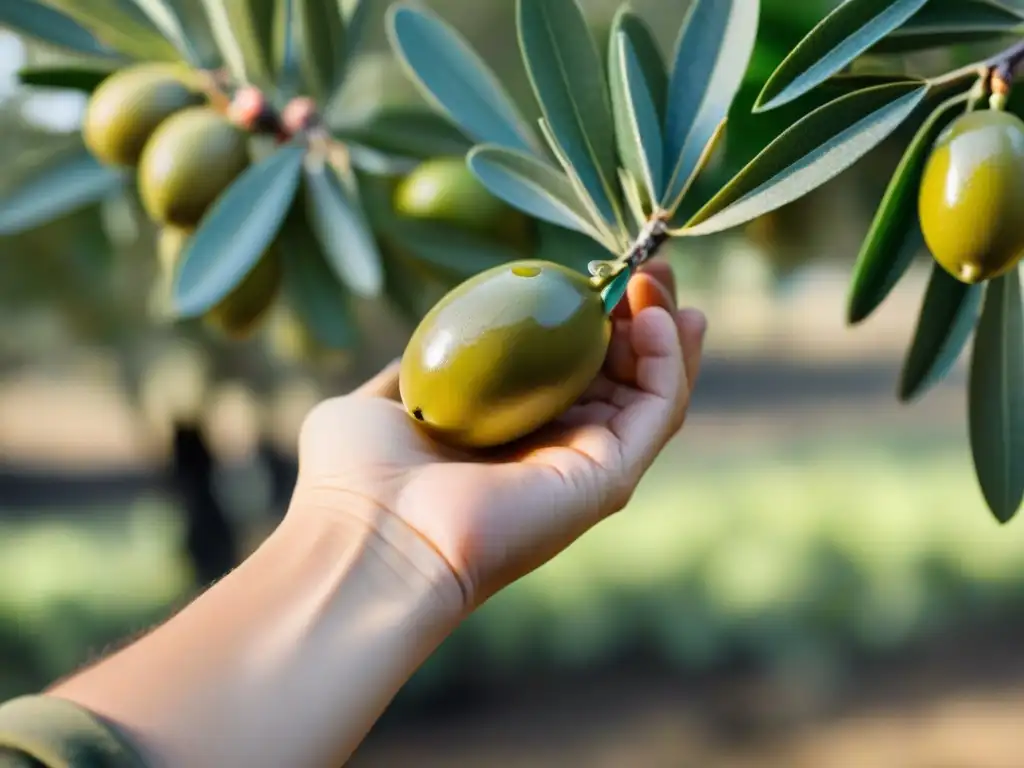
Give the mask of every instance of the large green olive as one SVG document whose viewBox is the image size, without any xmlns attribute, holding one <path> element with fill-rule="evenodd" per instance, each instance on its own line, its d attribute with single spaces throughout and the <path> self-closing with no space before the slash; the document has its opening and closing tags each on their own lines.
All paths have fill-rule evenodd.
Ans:
<svg viewBox="0 0 1024 768">
<path fill-rule="evenodd" d="M 204 315 L 203 320 L 208 327 L 232 339 L 242 339 L 251 335 L 275 300 L 282 280 L 282 266 L 278 247 L 274 243 L 237 287 L 208 312 Z M 192 230 L 166 225 L 160 231 L 158 241 L 158 251 L 161 274 L 161 290 L 170 292 L 174 272 L 177 268 L 182 252 L 192 234 Z"/>
<path fill-rule="evenodd" d="M 1024 208 L 1024 122 L 1013 114 L 987 110 L 968 113 L 954 121 L 940 136 L 926 164 L 919 195 L 919 217 L 925 241 L 936 261 L 954 277 L 966 283 L 977 283 L 1006 273 L 1018 263 L 1024 253 L 1024 222 L 1020 219 Z"/>
<path fill-rule="evenodd" d="M 467 167 L 463 157 L 441 157 L 422 162 L 396 186 L 394 201 L 395 211 L 406 217 L 437 222 L 504 242 L 515 247 L 531 245 L 531 222 L 528 217 L 491 194 Z"/>
<path fill-rule="evenodd" d="M 246 134 L 214 109 L 207 107 L 193 107 L 182 111 L 163 122 L 150 139 L 142 153 L 138 169 L 140 196 L 147 213 L 157 222 L 187 228 L 196 226 L 208 208 L 248 165 L 249 155 Z"/>
<path fill-rule="evenodd" d="M 111 165 L 128 166 L 136 165 L 147 142 L 159 125 L 172 115 L 188 107 L 200 104 L 204 98 L 198 86 L 196 75 L 185 66 L 166 63 L 147 63 L 127 67 L 106 78 L 93 93 L 88 102 L 82 125 L 83 142 L 98 160 Z"/>
<path fill-rule="evenodd" d="M 453 289 L 425 316 L 408 343 L 400 366 L 400 393 L 406 409 L 432 436 L 447 444 L 470 448 L 486 448 L 504 444 L 523 437 L 559 416 L 580 397 L 600 371 L 610 342 L 611 326 L 599 292 L 585 275 L 549 261 L 525 260 L 503 265 L 476 275 Z"/>
</svg>

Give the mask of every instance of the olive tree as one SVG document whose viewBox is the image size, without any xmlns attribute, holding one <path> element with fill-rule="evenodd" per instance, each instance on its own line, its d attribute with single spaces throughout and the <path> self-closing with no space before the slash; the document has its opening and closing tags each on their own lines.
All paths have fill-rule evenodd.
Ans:
<svg viewBox="0 0 1024 768">
<path fill-rule="evenodd" d="M 140 62 L 181 62 L 202 75 L 203 103 L 245 134 L 250 161 L 218 194 L 180 244 L 168 277 L 164 319 L 189 327 L 232 298 L 272 247 L 281 252 L 281 289 L 264 293 L 245 330 L 261 322 L 272 304 L 285 304 L 323 348 L 348 348 L 367 336 L 367 320 L 356 308 L 394 306 L 413 324 L 451 287 L 472 274 L 527 256 L 560 262 L 592 276 L 609 311 L 619 302 L 630 274 L 665 248 L 746 225 L 794 203 L 851 168 L 878 146 L 909 131 L 905 152 L 877 209 L 852 275 L 847 319 L 860 323 L 880 305 L 920 254 L 936 257 L 898 390 L 902 400 L 917 398 L 949 372 L 972 338 L 969 410 L 970 442 L 983 497 L 1000 522 L 1013 518 L 1024 497 L 1024 342 L 1018 245 L 1006 220 L 995 222 L 1007 232 L 981 232 L 977 242 L 998 243 L 999 254 L 979 253 L 999 268 L 955 274 L 930 235 L 919 205 L 943 141 L 966 112 L 1019 112 L 1011 86 L 1021 54 L 1024 8 L 1017 0 L 846 0 L 815 21 L 763 77 L 754 100 L 741 98 L 768 26 L 759 0 L 692 0 L 671 52 L 663 49 L 647 21 L 626 5 L 613 18 L 607 33 L 595 37 L 577 0 L 515 0 L 516 36 L 540 120 L 529 119 L 496 72 L 446 20 L 420 6 L 398 1 L 385 10 L 386 31 L 393 52 L 431 108 L 395 107 L 358 115 L 341 108 L 373 4 L 370 0 L 9 0 L 0 7 L 0 24 L 76 54 L 76 60 L 22 71 L 25 83 L 91 92 Z M 128 169 L 105 165 L 80 142 L 31 166 L 0 204 L 0 234 L 15 235 L 90 204 L 137 179 Z M 531 237 L 514 240 L 468 229 L 437 210 L 419 212 L 396 206 L 396 190 L 418 167 L 448 157 L 484 193 L 527 217 Z M 964 62 L 911 55 L 936 50 L 954 51 Z M 1021 163 L 1011 150 L 1000 162 Z"/>
</svg>

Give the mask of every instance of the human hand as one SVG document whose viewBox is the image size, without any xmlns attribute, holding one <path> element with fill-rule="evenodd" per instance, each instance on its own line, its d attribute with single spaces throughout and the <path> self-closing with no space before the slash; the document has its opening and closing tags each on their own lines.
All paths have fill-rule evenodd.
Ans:
<svg viewBox="0 0 1024 768">
<path fill-rule="evenodd" d="M 668 264 L 659 261 L 645 266 L 630 282 L 627 297 L 614 312 L 614 329 L 604 370 L 584 397 L 561 418 L 533 435 L 497 453 L 469 454 L 438 444 L 422 432 L 404 410 L 398 396 L 398 363 L 394 363 L 353 393 L 324 401 L 307 416 L 299 442 L 300 469 L 295 498 L 309 501 L 296 507 L 347 514 L 352 504 L 401 521 L 427 541 L 452 570 L 466 597 L 466 609 L 474 608 L 503 587 L 544 564 L 597 523 L 624 507 L 657 455 L 683 425 L 692 388 L 699 371 L 706 320 L 698 310 L 676 308 L 674 277 Z"/>
</svg>

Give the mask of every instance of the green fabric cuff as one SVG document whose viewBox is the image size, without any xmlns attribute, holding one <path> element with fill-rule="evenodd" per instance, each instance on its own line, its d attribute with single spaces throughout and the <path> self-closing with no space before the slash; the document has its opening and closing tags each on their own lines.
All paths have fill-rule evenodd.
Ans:
<svg viewBox="0 0 1024 768">
<path fill-rule="evenodd" d="M 0 751 L 22 753 L 48 768 L 146 768 L 141 759 L 110 727 L 88 711 L 66 700 L 44 695 L 30 695 L 14 699 L 0 705 Z"/>
</svg>

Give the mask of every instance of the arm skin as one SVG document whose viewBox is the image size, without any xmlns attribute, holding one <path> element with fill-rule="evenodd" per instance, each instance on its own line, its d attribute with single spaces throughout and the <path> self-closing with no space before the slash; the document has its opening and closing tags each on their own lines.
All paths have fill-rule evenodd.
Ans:
<svg viewBox="0 0 1024 768">
<path fill-rule="evenodd" d="M 125 650 L 55 686 L 47 693 L 77 703 L 113 722 L 153 766 L 222 766 L 321 768 L 343 765 L 403 684 L 458 623 L 464 612 L 464 598 L 457 579 L 429 544 L 398 519 L 355 499 L 332 500 L 330 510 L 311 509 L 298 497 L 282 524 L 249 559 L 171 620 Z"/>
</svg>

